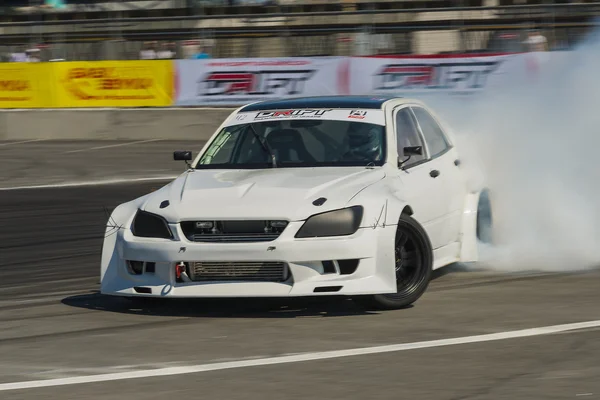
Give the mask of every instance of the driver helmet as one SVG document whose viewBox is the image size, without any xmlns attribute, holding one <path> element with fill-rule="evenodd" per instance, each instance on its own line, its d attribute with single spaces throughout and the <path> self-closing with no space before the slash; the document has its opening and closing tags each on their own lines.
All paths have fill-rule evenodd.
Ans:
<svg viewBox="0 0 600 400">
<path fill-rule="evenodd" d="M 357 122 L 355 122 L 350 125 L 348 132 L 348 147 L 349 145 L 348 155 L 361 159 L 370 160 L 374 161 L 379 160 L 381 152 L 381 137 L 380 130 L 378 127 L 368 124 Z"/>
</svg>

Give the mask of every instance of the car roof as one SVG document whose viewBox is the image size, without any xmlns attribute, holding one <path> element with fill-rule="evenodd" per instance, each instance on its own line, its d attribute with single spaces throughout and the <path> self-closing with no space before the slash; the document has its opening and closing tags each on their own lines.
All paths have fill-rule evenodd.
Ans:
<svg viewBox="0 0 600 400">
<path fill-rule="evenodd" d="M 291 109 L 307 108 L 311 109 L 316 108 L 361 109 L 382 109 L 384 103 L 390 100 L 401 98 L 397 96 L 341 96 L 325 96 L 303 97 L 287 99 L 266 101 L 250 104 L 238 110 L 239 112 L 262 111 L 272 110 Z"/>
</svg>

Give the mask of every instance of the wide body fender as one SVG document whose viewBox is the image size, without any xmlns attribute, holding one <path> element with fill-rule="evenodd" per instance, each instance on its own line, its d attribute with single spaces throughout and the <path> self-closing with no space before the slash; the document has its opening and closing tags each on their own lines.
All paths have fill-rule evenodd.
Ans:
<svg viewBox="0 0 600 400">
<path fill-rule="evenodd" d="M 478 216 L 482 212 L 491 214 L 490 192 L 486 187 L 480 190 L 468 191 L 465 197 L 463 211 L 461 218 L 460 236 L 457 243 L 448 245 L 448 250 L 454 249 L 450 258 L 459 262 L 478 262 L 481 242 L 478 236 Z M 396 225 L 402 213 L 412 214 L 412 205 L 403 198 L 396 196 L 396 192 L 385 186 L 381 185 L 360 196 L 357 202 L 366 205 L 363 226 L 383 226 Z M 382 242 L 380 245 L 394 250 L 395 230 L 381 237 Z M 416 222 L 423 224 L 417 217 Z"/>
<path fill-rule="evenodd" d="M 102 248 L 100 281 L 102 281 L 104 278 L 109 266 L 114 257 L 118 257 L 118 249 L 117 244 L 119 235 L 121 235 L 123 230 L 129 228 L 137 211 L 145 202 L 152 193 L 150 193 L 136 199 L 119 205 L 113 210 L 107 222 L 105 230 L 105 235 Z"/>
<path fill-rule="evenodd" d="M 373 229 L 378 230 L 377 249 L 377 263 L 378 275 L 395 288 L 396 282 L 395 264 L 396 260 L 395 249 L 396 230 L 400 217 L 404 211 L 410 210 L 409 204 L 404 200 L 396 196 L 393 190 L 387 185 L 381 183 L 371 186 L 366 190 L 356 195 L 346 206 L 361 205 L 364 207 L 364 211 L 363 220 L 361 224 L 361 229 Z"/>
</svg>

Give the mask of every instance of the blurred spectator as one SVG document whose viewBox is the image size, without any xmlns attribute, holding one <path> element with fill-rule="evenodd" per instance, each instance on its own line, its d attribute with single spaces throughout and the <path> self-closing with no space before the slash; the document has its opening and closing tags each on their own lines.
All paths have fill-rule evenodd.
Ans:
<svg viewBox="0 0 600 400">
<path fill-rule="evenodd" d="M 65 9 L 68 7 L 67 6 L 64 0 L 45 0 L 44 5 L 43 7 L 53 9 Z"/>
<path fill-rule="evenodd" d="M 142 49 L 140 52 L 140 59 L 145 60 L 151 59 L 155 59 L 157 58 L 157 54 L 155 48 L 156 46 L 154 42 L 145 42 L 143 45 Z"/>
<path fill-rule="evenodd" d="M 198 47 L 198 51 L 189 58 L 196 59 L 206 59 L 211 58 L 210 54 L 206 53 L 202 47 Z"/>
<path fill-rule="evenodd" d="M 41 62 L 41 58 L 40 49 L 36 48 L 26 49 L 27 58 L 27 62 Z"/>
<path fill-rule="evenodd" d="M 31 48 L 24 50 L 24 52 L 15 52 L 11 54 L 10 59 L 11 62 L 41 62 L 41 52 L 39 48 Z"/>
<path fill-rule="evenodd" d="M 157 52 L 156 57 L 156 58 L 161 59 L 170 59 L 175 58 L 176 52 L 174 51 L 176 46 L 172 43 L 162 43 L 161 45 L 161 49 Z"/>
<path fill-rule="evenodd" d="M 271 6 L 275 6 L 279 3 L 275 0 L 187 0 L 187 7 L 197 7 L 216 6 L 220 6 L 225 5 L 230 6 L 250 5 L 254 6 L 256 5 Z"/>
<path fill-rule="evenodd" d="M 537 30 L 530 30 L 528 37 L 523 43 L 528 46 L 528 50 L 532 52 L 539 52 L 548 50 L 548 42 L 545 36 L 544 36 Z"/>
<path fill-rule="evenodd" d="M 11 54 L 10 61 L 13 62 L 41 62 L 41 52 L 39 48 L 31 48 L 26 50 L 23 52 L 16 52 Z"/>
<path fill-rule="evenodd" d="M 27 50 L 20 52 L 15 52 L 11 54 L 10 59 L 11 62 L 24 62 L 28 61 L 28 57 L 26 51 Z"/>
</svg>

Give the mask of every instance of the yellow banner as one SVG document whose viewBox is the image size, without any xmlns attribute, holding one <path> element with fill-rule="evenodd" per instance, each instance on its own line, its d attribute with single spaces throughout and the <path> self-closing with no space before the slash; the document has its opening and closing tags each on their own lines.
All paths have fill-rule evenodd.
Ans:
<svg viewBox="0 0 600 400">
<path fill-rule="evenodd" d="M 52 71 L 51 65 L 44 63 L 30 63 L 13 62 L 9 63 L 0 63 L 0 108 L 32 108 L 53 107 L 52 95 L 50 91 Z"/>
<path fill-rule="evenodd" d="M 54 72 L 54 94 L 57 107 L 145 107 L 170 106 L 173 102 L 173 89 L 174 63 L 169 60 L 150 60 L 146 61 L 107 61 L 85 62 L 61 62 L 53 63 Z"/>
</svg>

